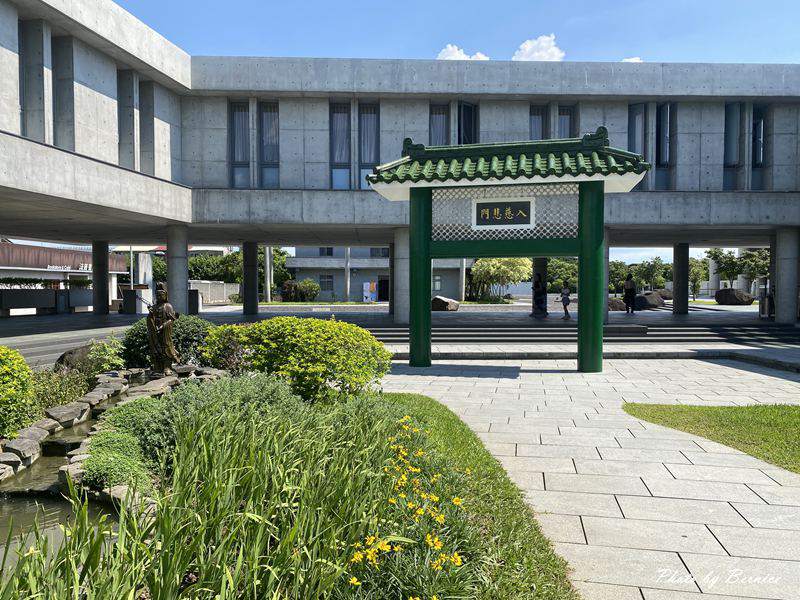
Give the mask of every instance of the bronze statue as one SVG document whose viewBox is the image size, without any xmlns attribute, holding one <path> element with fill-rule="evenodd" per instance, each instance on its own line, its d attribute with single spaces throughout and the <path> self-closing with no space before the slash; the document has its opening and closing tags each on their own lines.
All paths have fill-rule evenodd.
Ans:
<svg viewBox="0 0 800 600">
<path fill-rule="evenodd" d="M 147 321 L 148 341 L 152 366 L 154 371 L 167 375 L 172 373 L 172 365 L 181 361 L 173 343 L 173 323 L 179 316 L 168 301 L 168 295 L 163 283 L 158 283 L 156 291 L 156 303 L 150 306 Z"/>
</svg>

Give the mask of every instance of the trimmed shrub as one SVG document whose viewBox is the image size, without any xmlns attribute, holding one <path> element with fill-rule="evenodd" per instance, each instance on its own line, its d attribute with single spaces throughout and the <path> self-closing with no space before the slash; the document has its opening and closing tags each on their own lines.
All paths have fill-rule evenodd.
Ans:
<svg viewBox="0 0 800 600">
<path fill-rule="evenodd" d="M 278 375 L 289 379 L 294 392 L 309 401 L 332 397 L 343 397 L 360 393 L 378 381 L 390 368 L 391 355 L 369 331 L 351 324 L 334 320 L 305 319 L 294 317 L 275 317 L 267 320 L 247 325 L 231 325 L 216 327 L 209 334 L 203 356 L 212 366 L 229 367 L 231 352 L 240 347 L 241 366 L 237 366 L 238 370 L 254 370 Z"/>
<path fill-rule="evenodd" d="M 103 341 L 92 340 L 90 349 L 86 356 L 76 364 L 75 369 L 84 375 L 89 382 L 93 383 L 96 376 L 101 373 L 114 370 L 123 369 L 125 365 L 122 356 L 122 342 L 114 336 L 111 336 Z"/>
<path fill-rule="evenodd" d="M 320 285 L 316 281 L 307 278 L 300 281 L 297 286 L 301 301 L 307 302 L 315 300 L 321 291 Z"/>
<path fill-rule="evenodd" d="M 4 346 L 0 346 L 0 437 L 4 437 L 9 435 L 27 424 L 32 415 L 35 414 L 35 408 L 32 398 L 31 371 L 21 354 L 17 351 Z"/>
<path fill-rule="evenodd" d="M 284 302 L 295 302 L 300 301 L 300 294 L 298 282 L 292 279 L 288 279 L 281 285 L 281 300 Z"/>
<path fill-rule="evenodd" d="M 135 436 L 128 432 L 111 430 L 107 430 L 99 433 L 91 439 L 90 446 L 91 456 L 83 464 L 84 473 L 83 478 L 83 483 L 91 488 L 100 489 L 122 484 L 132 485 L 140 490 L 151 489 L 151 479 L 143 461 L 141 449 Z"/>
<path fill-rule="evenodd" d="M 208 321 L 193 315 L 180 315 L 173 325 L 173 341 L 182 363 L 191 363 L 196 364 L 200 358 L 200 349 L 212 324 Z M 122 357 L 127 367 L 149 367 L 150 363 L 146 319 L 144 318 L 138 321 L 126 331 L 123 343 Z"/>
<path fill-rule="evenodd" d="M 32 386 L 33 400 L 38 412 L 42 413 L 46 409 L 75 401 L 88 391 L 89 385 L 83 373 L 76 371 L 34 371 L 32 375 Z"/>
</svg>

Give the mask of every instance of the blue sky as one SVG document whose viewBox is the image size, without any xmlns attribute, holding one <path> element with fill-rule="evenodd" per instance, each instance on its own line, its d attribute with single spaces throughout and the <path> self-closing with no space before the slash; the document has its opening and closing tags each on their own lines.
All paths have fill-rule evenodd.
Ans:
<svg viewBox="0 0 800 600">
<path fill-rule="evenodd" d="M 210 54 L 392 58 L 433 58 L 448 44 L 455 44 L 471 55 L 479 51 L 493 59 L 510 59 L 523 41 L 554 33 L 556 45 L 565 53 L 564 60 L 615 61 L 637 56 L 646 61 L 697 62 L 800 62 L 800 50 L 796 29 L 800 14 L 800 3 L 783 0 L 756 2 L 740 0 L 598 1 L 573 0 L 569 2 L 530 0 L 497 3 L 469 0 L 442 2 L 407 0 L 403 2 L 306 0 L 291 2 L 268 0 L 243 0 L 224 2 L 216 0 L 118 0 L 121 5 L 191 54 Z"/>
</svg>

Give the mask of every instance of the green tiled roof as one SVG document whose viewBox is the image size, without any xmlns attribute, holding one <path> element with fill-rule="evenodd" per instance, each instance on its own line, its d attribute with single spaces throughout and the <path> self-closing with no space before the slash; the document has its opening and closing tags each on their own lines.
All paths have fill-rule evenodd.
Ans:
<svg viewBox="0 0 800 600">
<path fill-rule="evenodd" d="M 367 177 L 368 182 L 375 184 L 438 182 L 487 181 L 508 178 L 512 179 L 576 176 L 640 174 L 651 168 L 641 155 L 609 147 L 607 128 L 601 127 L 593 134 L 587 134 L 580 138 L 502 143 L 426 147 L 407 138 L 403 145 L 403 158 L 378 166 Z"/>
</svg>

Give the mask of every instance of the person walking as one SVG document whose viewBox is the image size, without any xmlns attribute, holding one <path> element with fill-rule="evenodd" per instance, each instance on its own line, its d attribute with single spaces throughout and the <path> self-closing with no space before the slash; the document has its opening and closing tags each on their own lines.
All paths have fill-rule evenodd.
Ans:
<svg viewBox="0 0 800 600">
<path fill-rule="evenodd" d="M 571 292 L 569 285 L 569 282 L 565 280 L 563 283 L 561 291 L 561 301 L 563 306 L 564 314 L 561 320 L 570 320 L 571 318 L 568 307 L 571 302 L 570 296 Z"/>
<path fill-rule="evenodd" d="M 631 273 L 628 273 L 623 286 L 623 291 L 624 295 L 623 298 L 626 308 L 626 314 L 634 314 L 636 291 L 636 286 Z"/>
</svg>

